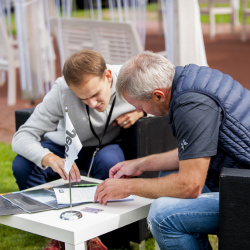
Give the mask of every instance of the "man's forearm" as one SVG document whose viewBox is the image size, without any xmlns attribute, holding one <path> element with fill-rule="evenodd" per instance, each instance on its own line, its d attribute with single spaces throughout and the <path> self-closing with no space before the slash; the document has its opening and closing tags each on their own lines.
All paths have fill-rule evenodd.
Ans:
<svg viewBox="0 0 250 250">
<path fill-rule="evenodd" d="M 178 151 L 178 149 L 174 149 L 174 150 L 167 152 L 156 154 L 151 155 L 140 159 L 140 169 L 142 172 L 151 171 L 163 171 L 178 170 L 179 166 Z"/>
<path fill-rule="evenodd" d="M 127 184 L 126 186 L 129 194 L 135 195 L 143 197 L 151 198 L 155 199 L 161 197 L 173 197 L 186 198 L 190 198 L 185 185 L 185 180 L 184 182 L 179 178 L 178 174 L 172 174 L 167 176 L 159 178 L 146 179 L 142 178 L 132 179 L 127 180 Z"/>
<path fill-rule="evenodd" d="M 179 170 L 177 173 L 173 173 L 163 177 L 157 178 L 147 179 L 139 178 L 135 179 L 127 180 L 126 186 L 129 194 L 137 195 L 139 196 L 151 198 L 166 197 L 191 198 L 195 198 L 199 196 L 202 191 L 207 175 L 207 171 L 209 167 L 210 157 L 203 157 L 205 158 L 190 159 L 181 161 Z"/>
</svg>

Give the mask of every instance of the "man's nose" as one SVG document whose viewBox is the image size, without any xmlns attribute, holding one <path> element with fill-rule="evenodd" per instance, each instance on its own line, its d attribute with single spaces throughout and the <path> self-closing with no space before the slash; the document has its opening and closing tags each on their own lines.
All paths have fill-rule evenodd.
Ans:
<svg viewBox="0 0 250 250">
<path fill-rule="evenodd" d="M 91 98 L 87 100 L 87 105 L 91 108 L 95 108 L 97 103 L 97 101 L 95 99 Z"/>
</svg>

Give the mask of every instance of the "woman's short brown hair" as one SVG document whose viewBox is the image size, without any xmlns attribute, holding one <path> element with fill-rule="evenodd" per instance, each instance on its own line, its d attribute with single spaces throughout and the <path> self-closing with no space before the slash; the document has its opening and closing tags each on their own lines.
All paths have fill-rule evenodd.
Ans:
<svg viewBox="0 0 250 250">
<path fill-rule="evenodd" d="M 103 77 L 106 67 L 106 63 L 101 54 L 95 51 L 91 50 L 83 50 L 81 51 L 76 53 L 69 57 L 64 64 L 63 69 L 63 74 L 66 82 L 70 87 L 70 85 L 74 85 L 76 86 L 81 84 L 84 80 L 84 75 L 89 75 L 98 76 L 101 78 Z"/>
</svg>

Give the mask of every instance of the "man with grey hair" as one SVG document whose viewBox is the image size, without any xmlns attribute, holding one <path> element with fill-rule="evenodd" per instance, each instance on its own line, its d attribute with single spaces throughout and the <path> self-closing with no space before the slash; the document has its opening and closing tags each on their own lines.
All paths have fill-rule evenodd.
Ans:
<svg viewBox="0 0 250 250">
<path fill-rule="evenodd" d="M 151 206 L 148 218 L 149 228 L 161 249 L 211 249 L 207 234 L 217 234 L 219 223 L 219 175 L 222 167 L 239 168 L 250 168 L 250 91 L 245 88 L 231 77 L 217 70 L 206 67 L 201 67 L 191 64 L 184 67 L 176 67 L 163 56 L 145 51 L 133 57 L 123 65 L 119 73 L 116 87 L 118 95 L 122 96 L 139 111 L 158 116 L 169 115 L 169 121 L 173 135 L 177 141 L 178 148 L 172 151 L 123 162 L 116 164 L 109 172 L 110 177 L 98 186 L 95 197 L 100 203 L 105 204 L 111 199 L 124 198 L 131 194 L 156 199 Z M 138 176 L 146 171 L 160 171 L 159 178 L 148 179 L 138 178 L 127 178 Z"/>
</svg>

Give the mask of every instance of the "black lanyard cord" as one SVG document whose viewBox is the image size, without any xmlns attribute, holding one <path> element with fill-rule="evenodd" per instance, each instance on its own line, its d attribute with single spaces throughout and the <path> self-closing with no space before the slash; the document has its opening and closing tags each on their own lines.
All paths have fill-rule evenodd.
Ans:
<svg viewBox="0 0 250 250">
<path fill-rule="evenodd" d="M 112 103 L 111 107 L 106 123 L 105 128 L 104 130 L 102 139 L 100 139 L 98 135 L 96 133 L 93 127 L 90 117 L 89 111 L 89 107 L 90 106 L 86 105 L 86 109 L 88 117 L 91 130 L 94 136 L 98 139 L 99 143 L 99 147 L 100 147 L 106 133 L 106 131 L 108 127 L 111 117 L 113 110 L 115 104 L 116 96 L 115 96 Z"/>
</svg>

